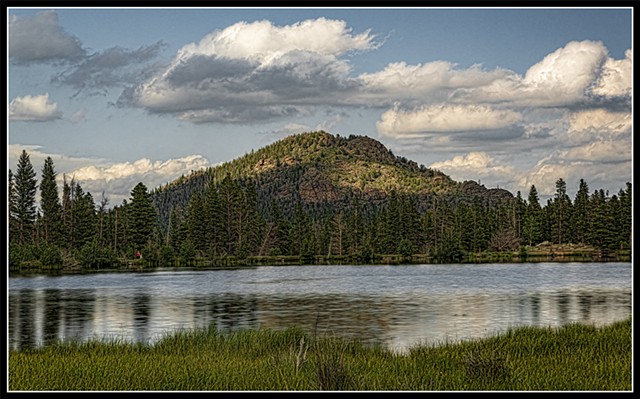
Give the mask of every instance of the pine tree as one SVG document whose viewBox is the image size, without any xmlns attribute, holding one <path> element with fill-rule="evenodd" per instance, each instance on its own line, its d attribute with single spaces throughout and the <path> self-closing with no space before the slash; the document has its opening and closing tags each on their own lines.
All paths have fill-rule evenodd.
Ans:
<svg viewBox="0 0 640 399">
<path fill-rule="evenodd" d="M 205 201 L 202 194 L 197 192 L 192 195 L 188 205 L 186 219 L 186 224 L 187 238 L 196 251 L 202 254 L 206 249 L 206 228 L 207 222 L 205 214 L 204 201 Z"/>
<path fill-rule="evenodd" d="M 621 221 L 622 223 L 621 212 L 621 203 L 619 197 L 614 193 L 608 201 L 607 206 L 610 217 L 608 220 L 608 230 L 610 233 L 610 237 L 609 242 L 607 248 L 613 250 L 621 248 L 620 233 L 622 230 Z"/>
<path fill-rule="evenodd" d="M 72 177 L 70 184 L 67 180 L 67 176 L 63 174 L 62 210 L 62 241 L 65 246 L 70 247 L 73 245 L 73 218 L 72 193 L 75 189 L 75 182 Z"/>
<path fill-rule="evenodd" d="M 187 234 L 186 223 L 184 224 L 183 211 L 178 207 L 172 209 L 170 213 L 170 217 L 168 229 L 168 239 L 169 243 L 175 251 L 179 251 L 181 247 L 182 241 L 186 238 Z"/>
<path fill-rule="evenodd" d="M 611 220 L 612 216 L 609 209 L 607 196 L 603 189 L 594 191 L 590 198 L 590 211 L 592 214 L 588 231 L 588 238 L 589 244 L 600 249 L 606 249 L 611 247 L 612 245 L 613 232 L 611 230 Z"/>
<path fill-rule="evenodd" d="M 380 240 L 381 247 L 380 249 L 380 253 L 387 254 L 392 254 L 396 253 L 398 243 L 401 237 L 401 221 L 400 200 L 396 191 L 392 191 L 389 196 L 385 209 L 383 213 L 384 218 L 379 233 L 381 235 Z"/>
<path fill-rule="evenodd" d="M 54 167 L 53 161 L 51 157 L 47 157 L 42 170 L 42 178 L 40 186 L 41 198 L 40 204 L 42 211 L 42 220 L 44 239 L 46 242 L 51 244 L 60 242 L 62 231 L 62 208 L 58 194 L 58 190 L 56 180 L 56 173 Z"/>
<path fill-rule="evenodd" d="M 347 232 L 346 231 L 347 228 L 344 214 L 341 210 L 334 214 L 329 223 L 329 237 L 328 256 L 344 256 L 346 236 Z"/>
<path fill-rule="evenodd" d="M 19 236 L 17 218 L 15 213 L 17 201 L 17 192 L 16 192 L 14 176 L 11 169 L 9 169 L 8 174 L 8 222 L 9 240 L 11 243 L 16 242 Z"/>
<path fill-rule="evenodd" d="M 588 228 L 590 215 L 589 210 L 589 189 L 587 183 L 582 179 L 580 178 L 579 187 L 574 200 L 573 212 L 571 216 L 571 225 L 573 232 L 573 237 L 575 238 L 575 242 L 582 244 L 586 242 L 586 238 L 585 235 Z"/>
<path fill-rule="evenodd" d="M 135 186 L 131 192 L 131 201 L 129 205 L 128 215 L 129 221 L 129 236 L 131 241 L 135 248 L 133 249 L 139 249 L 143 248 L 152 235 L 154 231 L 157 215 L 152 203 L 146 186 L 141 182 Z"/>
<path fill-rule="evenodd" d="M 298 200 L 295 205 L 294 217 L 291 226 L 289 234 L 289 241 L 291 245 L 289 251 L 289 255 L 297 255 L 307 259 L 311 256 L 315 254 L 315 237 L 313 233 L 312 222 L 309 214 L 303 210 L 302 204 L 301 200 Z"/>
<path fill-rule="evenodd" d="M 76 182 L 72 203 L 72 229 L 73 233 L 72 238 L 73 246 L 78 249 L 82 247 L 86 244 L 92 242 L 96 234 L 96 220 L 95 205 L 91 193 L 85 193 L 80 184 Z"/>
<path fill-rule="evenodd" d="M 129 204 L 125 198 L 120 205 L 113 208 L 113 222 L 114 226 L 113 231 L 113 249 L 115 253 L 121 255 L 125 253 L 129 255 L 132 253 L 126 251 L 133 250 L 130 248 L 129 231 Z"/>
<path fill-rule="evenodd" d="M 620 207 L 620 214 L 617 216 L 620 220 L 620 236 L 618 241 L 622 243 L 621 245 L 630 248 L 632 241 L 632 184 L 628 181 L 626 184 L 626 190 L 622 189 L 619 191 Z"/>
<path fill-rule="evenodd" d="M 236 246 L 238 242 L 239 225 L 240 221 L 239 210 L 239 205 L 241 200 L 240 189 L 237 182 L 231 178 L 228 173 L 219 185 L 219 196 L 222 222 L 224 227 L 220 234 L 220 240 L 223 249 L 226 254 L 231 255 L 235 253 Z"/>
<path fill-rule="evenodd" d="M 237 257 L 244 258 L 247 256 L 256 254 L 259 247 L 259 242 L 262 236 L 262 230 L 264 227 L 264 220 L 258 211 L 257 194 L 253 181 L 248 181 L 245 186 L 240 189 L 239 199 L 238 222 L 238 244 L 235 253 Z"/>
<path fill-rule="evenodd" d="M 212 179 L 204 201 L 204 209 L 205 227 L 204 225 L 205 233 L 203 237 L 197 239 L 206 240 L 207 246 L 207 250 L 210 255 L 215 257 L 219 256 L 226 251 L 226 247 L 223 243 L 223 233 L 225 228 L 223 214 L 222 203 L 220 200 L 220 195 L 219 190 Z"/>
<path fill-rule="evenodd" d="M 566 182 L 560 177 L 556 182 L 556 190 L 551 207 L 551 234 L 553 242 L 560 244 L 566 243 L 570 238 L 570 234 L 571 202 L 566 192 Z"/>
<path fill-rule="evenodd" d="M 413 197 L 408 195 L 402 195 L 400 198 L 400 205 L 399 209 L 400 213 L 399 218 L 400 226 L 400 240 L 404 239 L 408 241 L 409 244 L 406 249 L 413 251 L 420 245 L 420 215 Z"/>
<path fill-rule="evenodd" d="M 361 204 L 357 197 L 351 199 L 351 208 L 346 218 L 347 234 L 344 238 L 347 238 L 346 244 L 349 255 L 361 256 L 363 232 L 364 229 L 363 222 Z"/>
<path fill-rule="evenodd" d="M 524 223 L 527 205 L 522 196 L 520 191 L 517 191 L 516 199 L 515 220 L 515 226 L 516 234 L 520 242 L 523 242 Z"/>
<path fill-rule="evenodd" d="M 524 218 L 523 234 L 525 242 L 527 242 L 531 246 L 540 243 L 542 236 L 543 214 L 541 206 L 540 206 L 538 194 L 535 185 L 532 185 L 529 192 Z"/>
<path fill-rule="evenodd" d="M 15 202 L 12 212 L 16 222 L 17 241 L 21 244 L 25 244 L 33 241 L 34 227 L 36 216 L 36 203 L 37 181 L 35 178 L 36 174 L 30 161 L 30 157 L 25 150 L 23 150 L 18 162 L 16 173 L 14 177 L 15 191 Z"/>
<path fill-rule="evenodd" d="M 466 203 L 462 203 L 457 206 L 455 220 L 456 225 L 459 226 L 459 242 L 458 244 L 461 249 L 468 252 L 475 252 L 474 243 L 474 235 L 477 228 L 471 206 Z"/>
<path fill-rule="evenodd" d="M 271 233 L 273 236 L 273 245 L 266 254 L 271 254 L 280 255 L 287 254 L 291 245 L 289 241 L 289 232 L 291 229 L 291 222 L 285 218 L 278 203 L 272 200 L 270 212 L 270 219 L 273 224 L 273 232 Z"/>
<path fill-rule="evenodd" d="M 109 197 L 105 195 L 105 193 L 103 190 L 100 203 L 98 207 L 99 221 L 99 225 L 98 236 L 100 247 L 104 247 L 105 243 L 105 239 L 106 221 L 105 222 L 107 211 L 107 207 L 109 203 Z"/>
</svg>

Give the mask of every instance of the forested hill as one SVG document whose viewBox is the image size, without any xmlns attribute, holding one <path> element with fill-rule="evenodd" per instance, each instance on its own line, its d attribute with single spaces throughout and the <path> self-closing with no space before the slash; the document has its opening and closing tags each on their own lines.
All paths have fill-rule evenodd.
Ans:
<svg viewBox="0 0 640 399">
<path fill-rule="evenodd" d="M 311 132 L 289 137 L 227 163 L 182 178 L 150 192 L 143 183 L 138 183 L 131 192 L 131 200 L 108 210 L 104 200 L 97 205 L 90 193 L 85 193 L 79 182 L 65 180 L 61 199 L 57 191 L 55 170 L 51 157 L 45 161 L 40 188 L 41 209 L 36 209 L 37 178 L 27 152 L 23 151 L 14 174 L 9 170 L 8 182 L 9 234 L 9 268 L 13 270 L 45 268 L 97 268 L 121 265 L 123 260 L 144 259 L 144 265 L 203 264 L 227 265 L 239 262 L 271 262 L 314 263 L 337 262 L 390 262 L 388 256 L 407 261 L 416 255 L 426 262 L 451 262 L 476 261 L 487 253 L 526 256 L 537 253 L 538 246 L 575 244 L 591 246 L 578 254 L 599 259 L 619 259 L 630 256 L 632 232 L 632 199 L 631 182 L 614 195 L 597 188 L 590 194 L 588 184 L 583 179 L 573 201 L 566 193 L 566 182 L 560 177 L 556 182 L 556 194 L 542 207 L 535 186 L 531 186 L 526 201 L 518 192 L 515 197 L 506 190 L 486 188 L 473 181 L 456 182 L 446 175 L 395 155 L 380 143 L 365 136 L 340 137 L 323 132 Z"/>
<path fill-rule="evenodd" d="M 472 181 L 456 182 L 442 172 L 425 167 L 403 157 L 396 156 L 380 142 L 366 136 L 355 136 L 343 137 L 322 131 L 293 135 L 226 163 L 182 177 L 153 191 L 152 198 L 158 212 L 160 224 L 166 229 L 172 210 L 185 210 L 194 194 L 204 195 L 211 187 L 219 186 L 226 177 L 245 187 L 249 183 L 254 186 L 258 207 L 264 214 L 275 202 L 285 214 L 290 214 L 298 203 L 306 210 L 341 209 L 352 207 L 356 200 L 360 206 L 376 206 L 385 202 L 393 194 L 414 196 L 420 209 L 427 209 L 435 196 L 453 201 L 480 199 L 484 204 L 496 199 L 513 198 L 512 194 L 502 189 L 488 189 Z"/>
</svg>

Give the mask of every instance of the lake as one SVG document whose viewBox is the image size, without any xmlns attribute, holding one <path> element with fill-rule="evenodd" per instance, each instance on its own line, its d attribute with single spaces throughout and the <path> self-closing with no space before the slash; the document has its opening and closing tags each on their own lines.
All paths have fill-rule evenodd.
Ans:
<svg viewBox="0 0 640 399">
<path fill-rule="evenodd" d="M 117 338 L 131 341 L 154 342 L 165 334 L 180 329 L 213 326 L 222 331 L 264 328 L 280 329 L 297 326 L 319 335 L 353 338 L 399 351 L 421 343 L 438 343 L 486 337 L 520 326 L 559 326 L 576 322 L 601 326 L 628 318 L 632 308 L 632 263 L 554 263 L 334 266 L 263 266 L 251 268 L 206 270 L 198 269 L 158 269 L 142 272 L 97 272 L 81 274 L 10 276 L 8 291 L 8 336 L 10 349 L 17 349 L 43 345 L 59 339 Z"/>
</svg>

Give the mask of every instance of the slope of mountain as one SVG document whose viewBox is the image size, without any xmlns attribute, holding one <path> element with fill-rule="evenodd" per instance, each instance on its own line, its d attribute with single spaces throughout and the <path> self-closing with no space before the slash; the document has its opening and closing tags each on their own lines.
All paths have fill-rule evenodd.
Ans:
<svg viewBox="0 0 640 399">
<path fill-rule="evenodd" d="M 367 136 L 355 136 L 343 137 L 322 131 L 293 135 L 226 163 L 181 178 L 154 191 L 153 196 L 161 221 L 166 221 L 172 207 L 185 207 L 193 193 L 204 191 L 211 182 L 218 185 L 226 176 L 244 182 L 251 181 L 255 184 L 258 201 L 266 206 L 273 202 L 279 202 L 284 209 L 291 208 L 297 201 L 308 207 L 330 206 L 335 207 L 348 206 L 355 197 L 362 204 L 382 204 L 392 192 L 415 196 L 423 207 L 428 207 L 433 195 L 454 201 L 479 199 L 485 201 L 514 197 L 508 191 L 499 189 L 487 189 L 474 181 L 457 182 L 438 170 L 431 169 L 403 157 L 396 156 L 381 143 Z"/>
</svg>

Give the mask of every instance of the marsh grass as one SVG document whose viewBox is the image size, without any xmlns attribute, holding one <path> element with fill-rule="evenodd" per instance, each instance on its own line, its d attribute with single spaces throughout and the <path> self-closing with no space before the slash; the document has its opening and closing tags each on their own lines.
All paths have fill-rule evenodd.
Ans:
<svg viewBox="0 0 640 399">
<path fill-rule="evenodd" d="M 67 341 L 40 348 L 9 352 L 9 391 L 321 391 L 547 391 L 581 390 L 586 391 L 629 391 L 632 387 L 631 319 L 604 327 L 571 324 L 557 329 L 528 327 L 513 329 L 494 337 L 478 340 L 414 346 L 402 354 L 356 341 L 307 333 L 297 328 L 278 330 L 259 329 L 222 333 L 213 329 L 185 330 L 165 335 L 154 344 L 133 343 L 115 340 Z"/>
</svg>

